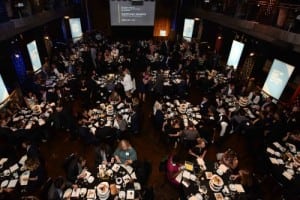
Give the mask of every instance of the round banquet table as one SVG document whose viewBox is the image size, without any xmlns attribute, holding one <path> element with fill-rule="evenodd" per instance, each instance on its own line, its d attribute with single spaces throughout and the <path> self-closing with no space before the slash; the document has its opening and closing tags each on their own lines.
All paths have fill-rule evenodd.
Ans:
<svg viewBox="0 0 300 200">
<path fill-rule="evenodd" d="M 218 171 L 220 165 L 218 163 L 210 162 L 206 162 L 205 165 L 206 165 L 206 169 L 205 170 L 201 170 L 198 165 L 194 164 L 194 171 L 190 173 L 196 176 L 196 180 L 194 181 L 183 178 L 181 182 L 185 197 L 188 199 L 193 197 L 195 195 L 200 194 L 204 200 L 211 200 L 232 199 L 232 200 L 241 198 L 246 194 L 245 191 L 238 191 L 231 189 L 231 186 L 237 185 L 241 186 L 242 185 L 236 183 L 236 181 L 234 181 L 230 180 L 230 176 L 232 175 L 231 170 L 228 169 L 226 172 L 221 175 L 219 175 L 217 171 Z M 213 191 L 213 190 L 210 185 L 210 176 L 213 175 L 217 175 L 222 178 L 224 184 L 219 191 Z M 182 183 L 185 181 L 188 183 L 188 187 L 187 187 Z M 218 198 L 214 195 L 218 195 L 221 194 L 222 198 Z"/>
<path fill-rule="evenodd" d="M 92 173 L 90 177 L 94 177 L 94 181 L 89 183 L 88 178 L 82 179 L 78 179 L 76 182 L 77 186 L 78 184 L 78 189 L 85 188 L 88 190 L 86 194 L 84 195 L 80 194 L 79 197 L 73 199 L 89 199 L 88 196 L 89 190 L 94 190 L 96 193 L 96 199 L 100 199 L 98 195 L 97 194 L 97 186 L 102 182 L 108 182 L 109 185 L 113 184 L 116 185 L 118 192 L 114 195 L 110 194 L 108 198 L 106 199 L 110 200 L 114 200 L 121 199 L 121 198 L 119 198 L 119 193 L 120 191 L 124 191 L 126 196 L 128 192 L 134 192 L 133 198 L 126 198 L 128 197 L 122 198 L 122 199 L 126 200 L 135 199 L 141 199 L 141 188 L 142 190 L 140 183 L 137 182 L 135 171 L 131 166 L 127 166 L 119 164 L 106 164 L 105 167 L 104 172 L 105 176 L 101 177 L 100 178 L 100 173 L 99 169 Z M 122 178 L 122 182 L 120 183 L 116 183 L 116 179 L 119 179 L 117 178 Z M 111 176 L 107 175 L 108 171 L 112 172 Z M 127 179 L 126 183 L 124 180 L 126 180 Z M 104 197 L 103 200 L 105 199 Z"/>
<path fill-rule="evenodd" d="M 296 146 L 290 143 L 274 142 L 268 146 L 266 152 L 266 157 L 268 169 L 269 169 L 271 174 L 276 180 L 286 190 L 289 195 L 298 195 L 300 194 L 299 190 L 300 186 L 300 162 L 296 163 L 294 159 L 295 156 L 300 155 L 296 148 Z"/>
</svg>

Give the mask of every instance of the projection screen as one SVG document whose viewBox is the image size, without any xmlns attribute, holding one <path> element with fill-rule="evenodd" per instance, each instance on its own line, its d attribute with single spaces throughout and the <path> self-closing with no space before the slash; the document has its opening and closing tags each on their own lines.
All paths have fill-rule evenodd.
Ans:
<svg viewBox="0 0 300 200">
<path fill-rule="evenodd" d="M 276 59 L 274 59 L 273 63 L 270 70 L 262 90 L 267 94 L 278 100 L 280 98 L 283 91 L 288 81 L 294 70 L 294 66 L 288 64 Z"/>
<path fill-rule="evenodd" d="M 116 0 L 110 0 L 110 12 L 111 26 L 153 26 L 154 24 L 155 12 L 155 1 L 151 0 L 146 1 L 142 0 L 124 0 L 120 1 Z"/>
<path fill-rule="evenodd" d="M 70 18 L 69 21 L 71 32 L 72 38 L 74 42 L 75 42 L 81 39 L 83 33 L 82 32 L 81 22 L 80 18 Z"/>
<path fill-rule="evenodd" d="M 4 102 L 2 101 L 5 101 L 9 96 L 8 92 L 5 85 L 1 75 L 0 76 L 0 104 Z"/>
<path fill-rule="evenodd" d="M 239 42 L 235 40 L 233 40 L 233 41 L 230 52 L 227 62 L 228 67 L 229 66 L 233 66 L 235 70 L 236 69 L 239 63 L 240 59 L 241 56 L 244 48 L 244 43 Z"/>
<path fill-rule="evenodd" d="M 35 72 L 41 69 L 42 66 L 38 50 L 37 45 L 35 40 L 27 44 L 27 48 L 30 58 L 33 70 Z"/>
<path fill-rule="evenodd" d="M 191 39 L 193 35 L 194 26 L 195 20 L 193 19 L 185 19 L 184 24 L 183 34 L 183 38 L 189 41 L 191 41 Z"/>
</svg>

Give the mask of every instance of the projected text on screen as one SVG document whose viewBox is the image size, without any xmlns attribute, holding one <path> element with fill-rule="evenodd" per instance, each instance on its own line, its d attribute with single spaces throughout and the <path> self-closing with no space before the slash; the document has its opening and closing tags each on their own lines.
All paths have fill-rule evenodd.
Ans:
<svg viewBox="0 0 300 200">
<path fill-rule="evenodd" d="M 155 1 L 140 1 L 139 0 L 140 4 L 136 4 L 131 1 L 120 1 L 110 0 L 110 9 L 111 25 L 114 26 L 153 26 L 154 24 L 155 10 Z"/>
<path fill-rule="evenodd" d="M 273 97 L 276 99 L 279 99 L 289 79 L 293 72 L 294 68 L 294 66 L 290 65 L 279 60 L 275 59 L 272 65 L 267 78 L 264 84 L 263 89 L 264 92 Z"/>
<path fill-rule="evenodd" d="M 229 66 L 233 66 L 235 70 L 236 69 L 239 63 L 240 59 L 241 56 L 244 48 L 244 43 L 243 43 L 233 40 L 233 41 L 230 52 L 227 62 L 228 67 Z"/>
<path fill-rule="evenodd" d="M 27 44 L 27 48 L 30 58 L 32 66 L 34 72 L 38 71 L 42 66 L 40 59 L 39 53 L 38 50 L 35 39 L 34 41 L 31 42 Z"/>
</svg>

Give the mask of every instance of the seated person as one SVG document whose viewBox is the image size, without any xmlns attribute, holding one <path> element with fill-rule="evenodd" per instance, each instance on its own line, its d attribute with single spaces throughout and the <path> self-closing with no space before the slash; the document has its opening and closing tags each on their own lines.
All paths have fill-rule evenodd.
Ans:
<svg viewBox="0 0 300 200">
<path fill-rule="evenodd" d="M 26 151 L 27 158 L 34 158 L 38 159 L 40 158 L 40 154 L 39 149 L 28 140 L 24 140 L 26 141 L 23 141 L 21 145 L 22 145 L 22 149 L 23 147 Z"/>
<path fill-rule="evenodd" d="M 123 164 L 130 165 L 135 161 L 137 160 L 137 154 L 135 150 L 130 144 L 127 140 L 121 140 L 117 148 L 114 153 L 114 157 L 117 163 Z"/>
<path fill-rule="evenodd" d="M 103 164 L 106 164 L 110 162 L 113 162 L 114 158 L 113 160 L 112 152 L 110 146 L 104 143 L 101 143 L 100 145 L 95 148 L 96 160 L 95 158 L 96 162 L 96 166 Z"/>
<path fill-rule="evenodd" d="M 125 119 L 123 119 L 123 116 L 119 114 L 116 116 L 116 118 L 114 122 L 114 126 L 118 131 L 122 133 L 126 131 L 127 129 L 127 123 Z"/>
<path fill-rule="evenodd" d="M 233 170 L 237 169 L 238 165 L 238 160 L 236 152 L 232 151 L 234 150 L 229 149 L 228 150 L 224 152 L 221 156 L 220 163 L 225 165 L 226 166 L 230 169 Z"/>
<path fill-rule="evenodd" d="M 69 165 L 67 169 L 67 179 L 74 184 L 77 179 L 81 179 L 85 177 L 83 173 L 82 173 L 84 170 L 86 166 L 86 160 L 82 157 L 80 156 L 72 161 Z"/>
<path fill-rule="evenodd" d="M 207 148 L 205 140 L 199 137 L 199 138 L 196 139 L 197 143 L 193 148 L 189 149 L 189 156 L 190 154 L 191 158 L 193 158 L 192 160 L 199 158 L 205 159 L 204 158 L 207 152 Z"/>
<path fill-rule="evenodd" d="M 179 162 L 179 160 L 178 156 L 173 153 L 168 157 L 167 163 L 167 167 L 166 165 L 167 171 L 167 178 L 171 184 L 175 186 L 179 186 L 180 184 L 176 179 L 177 175 L 180 173 L 181 167 L 182 166 Z"/>
<path fill-rule="evenodd" d="M 295 131 L 291 132 L 287 132 L 287 135 L 281 140 L 289 142 L 296 145 L 297 149 L 298 148 L 300 147 L 300 136 L 299 131 Z"/>
<path fill-rule="evenodd" d="M 35 94 L 31 92 L 27 92 L 29 93 L 24 97 L 24 100 L 28 108 L 33 109 L 34 109 L 34 107 L 38 104 L 38 100 Z"/>
<path fill-rule="evenodd" d="M 48 192 L 47 197 L 48 195 L 48 200 L 62 200 L 63 198 L 64 190 L 71 187 L 74 189 L 77 189 L 78 186 L 76 185 L 72 185 L 72 186 L 65 181 L 63 177 L 57 177 L 50 186 Z"/>
<path fill-rule="evenodd" d="M 109 97 L 108 100 L 109 102 L 116 105 L 120 103 L 121 102 L 121 98 L 119 94 L 115 91 L 113 91 Z"/>
<path fill-rule="evenodd" d="M 199 133 L 196 128 L 193 124 L 194 123 L 190 122 L 189 123 L 188 127 L 184 130 L 183 131 L 179 131 L 175 134 L 169 134 L 170 137 L 177 137 L 181 136 L 184 140 L 192 141 L 199 137 Z"/>
<path fill-rule="evenodd" d="M 35 191 L 42 185 L 45 180 L 46 176 L 45 171 L 37 158 L 28 158 L 25 162 L 25 168 L 30 171 L 30 175 L 28 179 L 28 183 L 27 188 L 28 191 Z"/>
</svg>

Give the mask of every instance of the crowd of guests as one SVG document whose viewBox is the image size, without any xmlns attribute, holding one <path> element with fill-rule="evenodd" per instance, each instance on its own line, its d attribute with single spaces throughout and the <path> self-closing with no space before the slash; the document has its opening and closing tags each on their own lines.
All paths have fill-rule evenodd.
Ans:
<svg viewBox="0 0 300 200">
<path fill-rule="evenodd" d="M 95 165 L 111 163 L 119 163 L 132 166 L 137 160 L 137 152 L 129 143 L 130 135 L 139 133 L 142 125 L 142 117 L 141 105 L 151 99 L 155 100 L 153 116 L 155 127 L 169 145 L 176 148 L 180 145 L 184 146 L 188 155 L 186 159 L 194 161 L 198 158 L 205 159 L 209 145 L 215 145 L 222 146 L 227 137 L 231 134 L 243 134 L 247 139 L 247 143 L 254 154 L 263 151 L 266 144 L 275 141 L 290 140 L 297 144 L 300 140 L 299 133 L 299 105 L 294 105 L 290 108 L 275 104 L 270 97 L 265 97 L 259 90 L 247 87 L 244 83 L 239 82 L 236 71 L 231 67 L 225 67 L 220 64 L 220 56 L 215 52 L 210 52 L 195 42 L 145 41 L 115 41 L 107 38 L 98 33 L 91 33 L 84 36 L 82 40 L 75 44 L 71 43 L 66 46 L 53 49 L 53 57 L 45 58 L 40 74 L 28 74 L 26 83 L 21 86 L 24 94 L 24 100 L 14 106 L 7 107 L 5 112 L 1 112 L 0 120 L 1 124 L 0 134 L 6 141 L 15 141 L 11 144 L 17 146 L 21 144 L 27 155 L 26 166 L 31 171 L 29 179 L 28 191 L 37 190 L 46 179 L 45 162 L 36 145 L 38 141 L 25 137 L 31 133 L 21 134 L 18 140 L 11 139 L 13 134 L 6 124 L 14 122 L 8 120 L 24 105 L 30 109 L 42 102 L 55 103 L 55 109 L 47 122 L 46 130 L 64 130 L 70 133 L 71 139 L 79 138 L 95 146 Z M 202 118 L 198 125 L 190 123 L 185 127 L 181 118 L 175 117 L 166 121 L 162 112 L 162 105 L 165 94 L 163 82 L 163 70 L 169 70 L 181 76 L 182 80 L 180 84 L 168 94 L 170 98 L 174 97 L 182 99 L 187 98 L 192 88 L 197 88 L 202 98 L 197 100 Z M 129 130 L 121 115 L 117 115 L 115 123 L 110 126 L 104 126 L 93 135 L 102 135 L 95 138 L 91 137 L 90 129 L 86 127 L 91 117 L 88 111 L 100 105 L 96 101 L 118 104 L 123 101 L 132 104 L 131 126 Z M 86 167 L 86 158 L 76 155 L 67 160 L 65 168 L 65 179 L 61 177 L 55 178 L 49 189 L 49 199 L 62 199 L 64 188 L 69 187 L 76 187 L 76 181 L 85 177 L 82 173 Z M 246 169 L 239 169 L 238 153 L 230 149 L 218 155 L 218 161 L 236 172 L 234 179 L 239 179 L 243 182 L 247 182 L 245 178 L 251 173 Z M 121 77 L 120 83 L 107 82 L 105 88 L 106 99 L 104 99 L 95 80 L 97 76 L 105 75 L 111 73 L 115 74 Z M 171 183 L 178 185 L 173 177 L 181 168 L 178 158 L 172 153 L 167 162 L 167 176 Z M 71 75 L 75 80 L 49 90 L 45 85 L 50 76 L 60 80 Z M 225 98 L 235 99 L 236 105 L 229 106 Z M 219 82 L 217 77 L 220 73 L 226 78 L 227 82 Z M 115 135 L 112 141 L 105 140 L 104 135 Z M 159 71 L 154 82 L 152 75 L 152 70 Z M 44 142 L 51 138 L 50 134 L 45 134 Z M 80 110 L 74 109 L 74 104 L 79 103 Z M 250 110 L 254 117 L 249 117 L 246 110 Z M 113 148 L 119 142 L 114 152 Z M 123 137 L 126 132 L 128 137 Z M 242 98 L 243 102 L 238 101 Z"/>
</svg>

